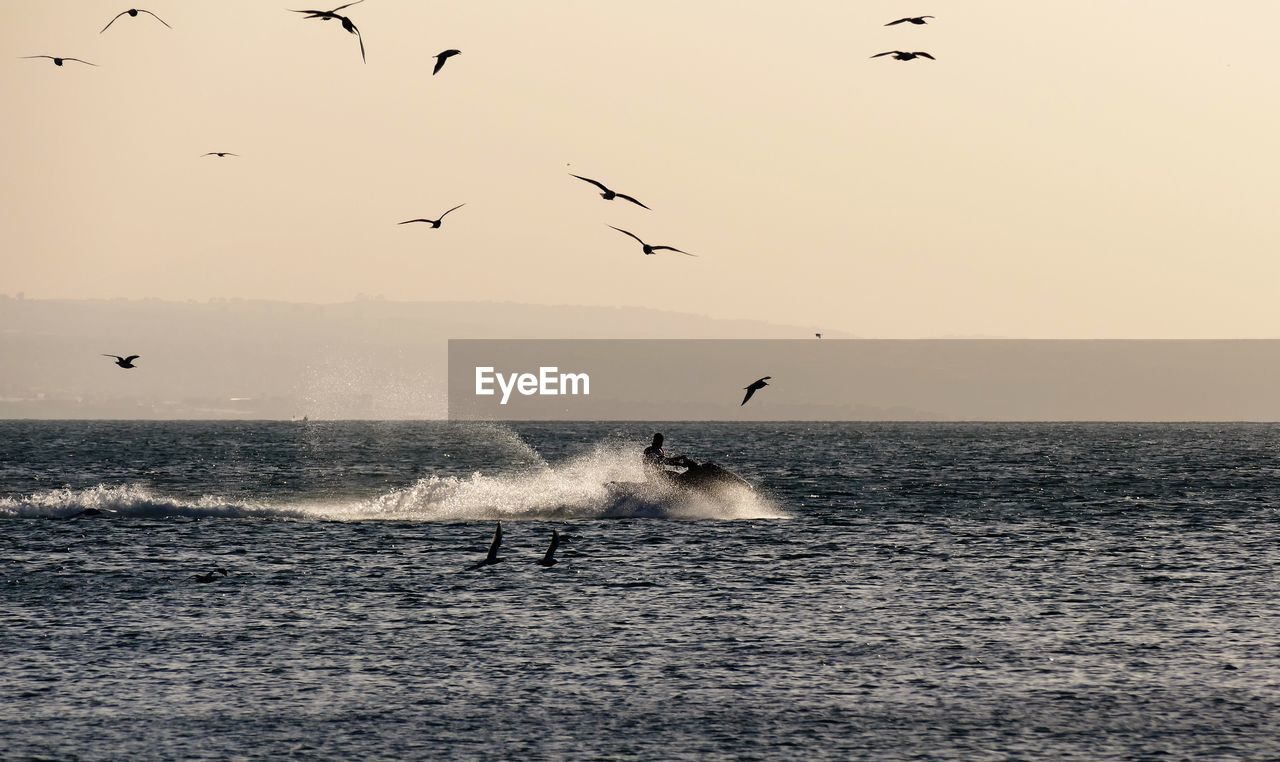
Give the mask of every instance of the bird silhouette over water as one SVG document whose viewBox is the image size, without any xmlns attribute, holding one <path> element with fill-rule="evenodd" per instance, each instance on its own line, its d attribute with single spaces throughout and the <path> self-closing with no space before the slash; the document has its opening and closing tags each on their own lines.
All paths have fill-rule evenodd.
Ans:
<svg viewBox="0 0 1280 762">
<path fill-rule="evenodd" d="M 919 58 L 926 58 L 932 60 L 936 60 L 931 54 L 921 51 L 912 52 L 902 51 L 887 51 L 870 57 L 874 58 L 888 55 L 892 55 L 895 60 L 903 61 L 907 61 Z"/>
<path fill-rule="evenodd" d="M 228 152 L 209 152 L 201 156 L 203 157 L 212 156 L 223 158 L 230 156 L 233 157 L 238 157 L 239 155 L 234 153 Z"/>
<path fill-rule="evenodd" d="M 502 538 L 502 532 L 501 523 L 497 522 L 495 531 L 486 558 L 469 568 L 474 570 L 501 562 L 506 559 L 499 558 L 497 555 L 501 546 Z"/>
<path fill-rule="evenodd" d="M 465 203 L 454 207 L 442 214 L 439 218 L 434 220 L 422 218 L 408 220 L 398 223 L 400 225 L 414 223 L 429 223 L 433 229 L 440 228 L 443 220 L 446 215 L 459 208 L 466 205 Z"/>
<path fill-rule="evenodd" d="M 134 360 L 139 358 L 139 355 L 132 355 L 125 357 L 118 356 L 110 354 L 103 354 L 102 356 L 112 357 L 116 359 L 115 364 L 122 368 L 131 369 L 136 367 L 133 363 Z"/>
<path fill-rule="evenodd" d="M 649 207 L 631 196 L 616 192 L 610 189 L 600 182 L 589 178 L 570 173 L 571 176 L 594 185 L 602 191 L 601 197 L 606 200 L 613 200 L 616 198 L 622 198 L 646 209 L 650 209 Z"/>
<path fill-rule="evenodd" d="M 661 250 L 668 250 L 684 254 L 688 256 L 697 256 L 670 246 L 661 245 L 657 246 L 653 246 L 646 243 L 636 235 L 630 232 L 614 226 L 608 226 L 634 239 L 642 244 L 644 255 L 652 255 Z"/>
<path fill-rule="evenodd" d="M 765 387 L 768 386 L 767 381 L 771 379 L 771 376 L 767 376 L 761 378 L 744 388 L 746 390 L 746 394 L 740 404 L 741 407 L 746 404 L 752 397 L 756 391 Z"/>
<path fill-rule="evenodd" d="M 346 31 L 357 36 L 363 63 L 367 61 L 362 36 L 359 29 L 349 17 L 341 15 L 338 11 L 359 3 L 364 0 L 355 0 L 355 2 L 349 3 L 328 11 L 318 10 L 297 10 L 289 9 L 293 12 L 306 14 L 305 18 L 309 19 L 332 20 L 338 20 Z"/>
<path fill-rule="evenodd" d="M 547 567 L 555 565 L 558 561 L 554 558 L 554 554 L 559 544 L 559 536 L 557 531 L 553 529 L 553 534 L 548 548 L 543 558 L 537 562 L 540 566 Z"/>
<path fill-rule="evenodd" d="M 823 335 L 822 333 L 815 333 L 814 336 L 818 339 L 822 339 Z"/>
<path fill-rule="evenodd" d="M 433 71 L 433 76 L 441 70 L 449 58 L 460 54 L 461 50 L 452 49 L 443 51 L 435 56 L 436 62 Z"/>
<path fill-rule="evenodd" d="M 230 576 L 225 568 L 217 568 L 204 574 L 198 574 L 192 575 L 189 577 L 199 583 L 209 583 L 214 582 L 221 578 Z"/>
<path fill-rule="evenodd" d="M 116 15 L 100 32 L 100 34 L 105 32 L 112 24 L 121 17 L 127 15 L 135 19 L 139 13 L 145 13 L 151 16 L 168 28 L 173 29 L 170 25 L 153 12 L 143 9 L 131 8 Z"/>
<path fill-rule="evenodd" d="M 57 57 L 45 55 L 37 55 L 33 56 L 23 56 L 19 58 L 29 59 L 44 58 L 52 60 L 55 65 L 60 67 L 63 66 L 65 61 L 73 61 L 92 66 L 97 66 L 99 65 L 76 58 L 68 57 Z"/>
<path fill-rule="evenodd" d="M 931 19 L 935 17 L 931 16 L 920 16 L 918 17 L 905 17 L 888 23 L 884 26 L 890 26 L 905 23 L 910 23 L 916 25 L 926 25 L 926 19 Z"/>
</svg>

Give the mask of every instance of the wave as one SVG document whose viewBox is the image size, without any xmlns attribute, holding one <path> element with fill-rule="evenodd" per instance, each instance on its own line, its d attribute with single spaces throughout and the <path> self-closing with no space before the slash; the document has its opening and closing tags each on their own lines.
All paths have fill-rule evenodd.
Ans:
<svg viewBox="0 0 1280 762">
<path fill-rule="evenodd" d="M 544 464 L 524 472 L 498 475 L 473 474 L 469 477 L 428 476 L 407 487 L 371 498 L 274 500 L 267 498 L 239 501 L 208 494 L 193 500 L 160 495 L 145 487 L 100 485 L 91 488 L 50 490 L 14 498 L 0 498 L 0 518 L 71 518 L 87 510 L 124 518 L 208 517 L 295 520 L 357 521 L 370 520 L 407 521 L 447 521 L 622 518 L 723 519 L 788 518 L 786 513 L 760 492 L 744 488 L 725 489 L 712 494 L 692 494 L 667 487 L 644 485 L 643 469 L 632 451 L 599 446 L 592 452 L 554 467 Z M 620 490 L 618 483 L 630 483 L 634 487 Z"/>
</svg>

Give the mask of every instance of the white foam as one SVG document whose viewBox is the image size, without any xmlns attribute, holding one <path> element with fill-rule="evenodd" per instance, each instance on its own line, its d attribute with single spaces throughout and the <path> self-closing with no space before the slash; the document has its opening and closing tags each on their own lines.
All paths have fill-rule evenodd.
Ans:
<svg viewBox="0 0 1280 762">
<path fill-rule="evenodd" d="M 629 449 L 599 447 L 589 453 L 553 467 L 543 464 L 518 473 L 494 475 L 474 474 L 469 477 L 431 476 L 371 499 L 290 502 L 266 500 L 238 501 L 207 495 L 193 501 L 167 497 L 138 486 L 101 486 L 78 490 L 64 489 L 45 491 L 18 498 L 0 498 L 0 517 L 65 518 L 91 508 L 122 517 L 158 518 L 171 516 L 356 521 L 368 520 L 445 521 L 649 517 L 692 519 L 784 518 L 788 515 L 762 494 L 745 488 L 732 488 L 710 495 L 682 493 L 670 488 L 646 487 L 620 495 L 610 482 L 644 482 L 641 460 Z"/>
</svg>

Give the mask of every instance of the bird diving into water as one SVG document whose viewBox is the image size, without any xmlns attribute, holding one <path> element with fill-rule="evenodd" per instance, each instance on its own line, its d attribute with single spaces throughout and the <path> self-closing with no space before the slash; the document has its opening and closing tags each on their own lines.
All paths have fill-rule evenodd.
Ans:
<svg viewBox="0 0 1280 762">
<path fill-rule="evenodd" d="M 935 18 L 932 16 L 921 16 L 917 17 L 906 17 L 887 23 L 885 26 L 897 25 L 903 23 L 910 23 L 916 25 L 923 25 L 927 24 L 926 19 L 930 19 Z"/>
<path fill-rule="evenodd" d="M 543 558 L 537 562 L 540 566 L 547 567 L 555 565 L 558 561 L 554 558 L 554 554 L 559 544 L 559 536 L 557 531 L 553 529 L 553 534 L 548 548 Z"/>
<path fill-rule="evenodd" d="M 644 255 L 652 255 L 661 250 L 668 250 L 684 254 L 688 256 L 697 256 L 670 246 L 661 245 L 657 246 L 653 246 L 646 243 L 636 235 L 630 232 L 614 226 L 608 226 L 634 239 L 642 244 Z"/>
<path fill-rule="evenodd" d="M 469 570 L 476 570 L 488 565 L 492 565 L 500 562 L 504 560 L 497 555 L 501 546 L 502 538 L 502 532 L 501 523 L 497 522 L 495 530 L 488 553 L 485 559 L 472 566 Z"/>
<path fill-rule="evenodd" d="M 153 12 L 143 9 L 131 8 L 116 15 L 100 32 L 100 34 L 105 32 L 113 23 L 121 17 L 127 15 L 135 19 L 139 13 L 145 13 L 151 16 L 168 28 L 173 29 L 170 25 Z"/>
<path fill-rule="evenodd" d="M 339 14 L 338 11 L 359 3 L 364 0 L 355 0 L 355 2 L 349 3 L 328 11 L 316 10 L 298 10 L 288 9 L 293 12 L 306 14 L 305 18 L 309 19 L 332 20 L 339 20 L 346 31 L 357 36 L 363 63 L 367 62 L 362 36 L 358 28 L 350 18 Z"/>
<path fill-rule="evenodd" d="M 228 152 L 209 152 L 201 156 L 203 157 L 212 156 L 223 158 L 230 156 L 233 157 L 238 157 L 239 155 L 234 153 Z"/>
<path fill-rule="evenodd" d="M 24 56 L 20 58 L 29 59 L 44 58 L 52 60 L 55 65 L 60 67 L 63 66 L 65 61 L 73 61 L 96 67 L 98 65 L 77 58 L 67 57 L 57 57 L 45 55 L 36 55 L 34 56 Z"/>
<path fill-rule="evenodd" d="M 903 61 L 907 61 L 919 58 L 926 58 L 932 60 L 936 60 L 931 54 L 921 51 L 912 52 L 902 51 L 887 51 L 872 56 L 871 58 L 879 57 L 888 55 L 892 55 L 895 60 Z"/>
<path fill-rule="evenodd" d="M 646 209 L 651 209 L 644 204 L 633 197 L 613 191 L 600 182 L 589 178 L 570 173 L 571 176 L 594 185 L 602 191 L 601 197 L 606 200 L 613 200 L 616 198 L 622 198 Z"/>
<path fill-rule="evenodd" d="M 132 355 L 125 357 L 118 356 L 111 354 L 103 354 L 102 356 L 112 357 L 116 360 L 115 364 L 122 368 L 131 369 L 136 367 L 132 362 L 137 359 L 141 356 L 139 355 Z"/>
<path fill-rule="evenodd" d="M 429 223 L 433 229 L 440 228 L 443 220 L 446 215 L 459 208 L 466 205 L 465 203 L 454 207 L 442 214 L 439 218 L 434 220 L 422 218 L 408 220 L 398 223 L 400 225 L 414 223 Z"/>
<path fill-rule="evenodd" d="M 746 390 L 746 394 L 740 404 L 741 407 L 746 404 L 752 397 L 756 391 L 765 387 L 768 386 L 767 381 L 771 379 L 771 376 L 767 376 L 761 378 L 744 388 Z"/>
<path fill-rule="evenodd" d="M 433 69 L 433 76 L 441 70 L 449 58 L 460 54 L 461 50 L 451 49 L 442 51 L 442 52 L 435 56 L 436 60 L 436 63 Z"/>
</svg>

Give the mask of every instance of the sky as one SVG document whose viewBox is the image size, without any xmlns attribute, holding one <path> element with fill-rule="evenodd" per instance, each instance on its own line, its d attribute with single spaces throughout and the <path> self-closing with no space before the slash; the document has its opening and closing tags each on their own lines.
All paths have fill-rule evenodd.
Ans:
<svg viewBox="0 0 1280 762">
<path fill-rule="evenodd" d="M 346 10 L 363 32 L 369 62 L 362 65 L 356 40 L 331 22 L 308 21 L 264 0 L 157 0 L 147 5 L 175 28 L 124 16 L 102 35 L 97 31 L 126 5 L 98 0 L 0 0 L 0 83 L 5 99 L 5 139 L 0 142 L 0 292 L 38 298 L 244 298 L 329 303 L 375 293 L 392 300 L 451 300 L 647 307 L 840 331 L 863 337 L 1243 338 L 1279 336 L 1275 134 L 1280 134 L 1280 70 L 1273 53 L 1280 4 L 1263 0 L 1205 4 L 1144 1 L 907 3 L 896 0 L 778 2 L 370 0 Z M 697 254 L 647 256 L 609 224 Z M 599 179 L 653 208 L 604 201 L 569 172 Z M 439 230 L 397 221 L 436 215 L 464 201 Z M 930 51 L 937 61 L 868 57 L 892 49 Z M 42 54 L 82 57 L 98 68 L 17 58 Z M 882 26 L 896 17 L 935 14 L 928 26 Z M 433 55 L 448 47 L 463 50 L 433 78 Z M 201 158 L 207 151 L 233 151 L 240 158 Z"/>
</svg>

